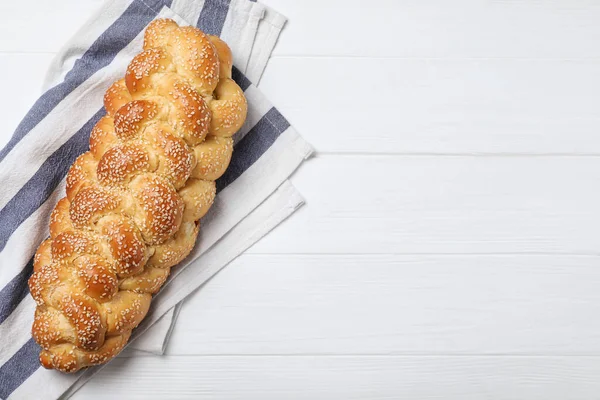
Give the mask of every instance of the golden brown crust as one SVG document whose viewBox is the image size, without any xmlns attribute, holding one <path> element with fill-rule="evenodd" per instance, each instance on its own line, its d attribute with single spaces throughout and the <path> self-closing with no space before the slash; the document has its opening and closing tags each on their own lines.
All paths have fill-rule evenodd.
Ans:
<svg viewBox="0 0 600 400">
<path fill-rule="evenodd" d="M 115 210 L 119 207 L 120 198 L 109 190 L 100 187 L 90 186 L 78 192 L 74 199 L 71 202 L 69 212 L 71 221 L 75 227 L 80 229 L 85 228 L 89 228 L 100 218 L 111 211 Z"/>
<path fill-rule="evenodd" d="M 105 94 L 104 99 L 104 106 L 107 112 L 108 116 L 113 117 L 118 110 L 124 105 L 132 100 L 131 94 L 129 92 L 124 79 L 120 79 L 112 84 L 109 88 Z"/>
<path fill-rule="evenodd" d="M 174 21 L 161 19 L 153 22 L 148 26 L 144 36 L 144 51 L 153 48 L 166 49 L 172 58 L 174 66 L 178 74 L 203 96 L 210 96 L 214 90 L 219 78 L 219 62 L 218 53 L 206 34 L 194 27 L 178 27 Z"/>
<path fill-rule="evenodd" d="M 162 129 L 152 129 L 149 141 L 151 142 L 156 154 L 160 158 L 161 162 L 156 170 L 159 175 L 166 177 L 175 188 L 179 189 L 185 185 L 191 173 L 194 166 L 195 158 L 185 141 L 176 137 L 169 131 Z"/>
<path fill-rule="evenodd" d="M 103 218 L 99 223 L 100 227 L 100 232 L 106 236 L 111 255 L 114 261 L 113 266 L 114 271 L 122 278 L 137 274 L 142 270 L 149 256 L 149 251 L 138 228 L 130 218 L 114 214 Z"/>
<path fill-rule="evenodd" d="M 74 229 L 69 215 L 70 203 L 66 196 L 60 200 L 58 202 L 51 214 L 49 227 L 50 233 L 50 238 L 54 238 L 60 233 L 65 231 Z"/>
<path fill-rule="evenodd" d="M 233 138 L 224 138 L 213 136 L 208 136 L 204 142 L 193 149 L 196 157 L 196 165 L 191 174 L 192 177 L 205 180 L 215 180 L 221 177 L 226 170 L 230 162 L 233 149 Z"/>
<path fill-rule="evenodd" d="M 143 293 L 156 294 L 168 277 L 170 272 L 170 268 L 159 268 L 151 266 L 146 266 L 143 272 L 132 277 L 122 280 L 120 286 L 120 290 L 128 290 Z"/>
<path fill-rule="evenodd" d="M 156 82 L 166 73 L 170 73 L 175 72 L 175 67 L 172 59 L 169 53 L 163 48 L 150 48 L 135 56 L 128 66 L 125 77 L 125 84 L 129 92 L 138 96 L 146 94 L 153 94 L 156 90 Z"/>
<path fill-rule="evenodd" d="M 114 117 L 114 126 L 116 135 L 121 141 L 125 141 L 136 138 L 140 134 L 142 129 L 158 115 L 158 107 L 155 102 L 144 100 L 133 100 L 120 108 L 116 113 Z"/>
<path fill-rule="evenodd" d="M 182 225 L 176 235 L 168 241 L 154 247 L 154 253 L 148 261 L 148 267 L 165 268 L 169 268 L 176 265 L 187 256 L 194 246 L 199 230 L 199 224 L 192 222 L 185 222 Z"/>
<path fill-rule="evenodd" d="M 34 338 L 41 347 L 45 349 L 50 349 L 54 344 L 69 343 L 74 343 L 77 339 L 76 333 L 71 324 L 63 313 L 63 312 L 57 309 L 45 306 L 41 306 L 36 309 L 34 323 L 32 331 Z"/>
<path fill-rule="evenodd" d="M 200 95 L 189 85 L 184 82 L 177 81 L 175 77 L 172 76 L 165 81 L 164 87 L 159 91 L 172 105 L 169 120 L 175 123 L 174 128 L 181 133 L 182 137 L 190 146 L 194 146 L 202 142 L 207 135 L 211 121 L 211 115 L 209 107 Z"/>
<path fill-rule="evenodd" d="M 210 96 L 215 89 L 219 78 L 219 63 L 218 56 L 213 45 L 205 34 L 201 30 L 188 26 L 179 29 L 175 31 L 175 35 L 170 37 L 170 50 L 177 66 L 178 73 L 203 96 Z"/>
<path fill-rule="evenodd" d="M 92 130 L 90 137 L 90 149 L 96 160 L 99 160 L 106 151 L 117 143 L 119 142 L 115 132 L 114 125 L 114 121 L 113 117 L 106 115 L 99 120 Z"/>
<path fill-rule="evenodd" d="M 96 167 L 97 163 L 92 153 L 88 151 L 79 156 L 71 166 L 66 178 L 66 192 L 68 200 L 72 200 L 79 191 L 89 185 L 93 185 L 96 180 Z"/>
<path fill-rule="evenodd" d="M 64 231 L 55 237 L 52 242 L 51 248 L 52 260 L 56 262 L 71 262 L 76 258 L 82 255 L 91 254 L 100 254 L 100 249 L 97 244 L 95 236 L 94 236 L 87 232 L 83 231 L 74 230 L 72 231 Z"/>
<path fill-rule="evenodd" d="M 220 64 L 219 77 L 220 79 L 227 78 L 231 78 L 232 76 L 233 56 L 230 49 L 227 44 L 218 37 L 213 35 L 207 35 L 212 44 L 214 45 L 217 52 Z"/>
<path fill-rule="evenodd" d="M 134 143 L 126 143 L 117 145 L 107 150 L 97 164 L 97 177 L 100 183 L 105 186 L 121 186 L 128 182 L 130 178 L 136 175 L 140 172 L 148 172 L 152 170 L 150 163 L 150 157 L 143 147 Z"/>
<path fill-rule="evenodd" d="M 59 299 L 57 308 L 59 308 L 75 329 L 77 339 L 75 345 L 85 350 L 96 350 L 103 344 L 106 331 L 106 326 L 103 321 L 103 317 L 95 301 L 82 293 L 65 294 Z"/>
<path fill-rule="evenodd" d="M 146 293 L 137 293 L 125 290 L 121 290 L 108 302 L 104 303 L 103 307 L 105 311 L 107 328 L 107 334 L 119 334 L 125 332 L 130 331 L 139 324 L 146 314 L 149 308 L 151 299 L 151 295 Z"/>
<path fill-rule="evenodd" d="M 60 284 L 60 279 L 57 266 L 60 266 L 56 263 L 49 264 L 45 264 L 38 267 L 31 276 L 28 281 L 31 295 L 38 305 L 44 305 L 46 302 L 47 296 L 49 289 Z"/>
<path fill-rule="evenodd" d="M 232 55 L 226 44 L 216 37 L 210 37 L 194 27 L 180 27 L 173 21 L 160 19 L 149 24 L 144 37 L 144 50 L 132 60 L 123 79 L 110 86 L 104 97 L 105 116 L 95 125 L 90 136 L 90 150 L 77 158 L 67 174 L 66 196 L 58 202 L 50 218 L 50 238 L 41 244 L 34 259 L 33 273 L 29 280 L 31 294 L 37 304 L 32 335 L 41 346 L 40 361 L 44 367 L 69 372 L 108 361 L 124 347 L 133 330 L 147 314 L 152 294 L 158 292 L 169 276 L 170 268 L 182 261 L 193 250 L 199 231 L 199 220 L 210 209 L 216 194 L 215 180 L 222 175 L 230 162 L 233 146 L 231 136 L 243 124 L 246 113 L 246 102 L 242 91 L 231 79 Z"/>
<path fill-rule="evenodd" d="M 231 137 L 240 129 L 246 119 L 247 109 L 247 103 L 242 90 L 232 79 L 225 78 L 220 80 L 214 92 L 215 98 L 210 104 L 212 116 L 209 132 L 212 135 L 224 137 Z"/>
<path fill-rule="evenodd" d="M 130 186 L 136 201 L 138 213 L 133 217 L 139 222 L 137 224 L 141 231 L 145 241 L 149 244 L 158 244 L 163 242 L 173 235 L 179 228 L 182 218 L 184 204 L 179 195 L 171 184 L 165 179 L 155 174 L 143 174 L 136 177 Z"/>
<path fill-rule="evenodd" d="M 33 271 L 39 271 L 43 267 L 50 264 L 52 261 L 52 255 L 51 251 L 53 242 L 51 239 L 47 239 L 39 246 L 34 257 Z"/>
<path fill-rule="evenodd" d="M 115 294 L 118 289 L 118 280 L 116 275 L 111 271 L 111 267 L 105 258 L 97 256 L 91 256 L 85 255 L 74 260 L 73 264 L 81 284 L 84 288 L 84 292 L 90 297 L 100 302 L 108 300 Z"/>
<path fill-rule="evenodd" d="M 76 372 L 84 366 L 96 365 L 104 363 L 117 355 L 122 350 L 130 336 L 131 332 L 127 332 L 120 335 L 111 336 L 106 339 L 102 347 L 94 351 L 85 351 L 78 348 L 69 343 L 60 344 L 53 346 L 52 350 L 45 349 L 40 354 L 40 362 L 44 367 L 49 369 L 53 368 L 65 372 Z"/>
<path fill-rule="evenodd" d="M 214 181 L 201 180 L 195 179 L 190 179 L 187 185 L 179 193 L 184 204 L 184 212 L 183 219 L 186 221 L 196 221 L 203 217 L 212 205 L 216 195 L 216 185 Z"/>
<path fill-rule="evenodd" d="M 143 46 L 144 50 L 151 48 L 162 48 L 167 47 L 174 36 L 174 34 L 179 28 L 176 22 L 170 19 L 158 19 L 149 24 L 144 35 L 144 42 Z"/>
</svg>

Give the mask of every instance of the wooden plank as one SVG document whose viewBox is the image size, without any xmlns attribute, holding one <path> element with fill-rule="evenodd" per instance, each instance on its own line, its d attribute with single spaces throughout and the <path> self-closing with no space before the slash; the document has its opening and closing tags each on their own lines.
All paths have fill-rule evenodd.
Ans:
<svg viewBox="0 0 600 400">
<path fill-rule="evenodd" d="M 407 156 L 321 156 L 307 162 L 291 180 L 306 199 L 308 204 L 247 252 L 272 254 L 293 253 L 343 254 L 382 253 L 550 253 L 597 254 L 600 247 L 600 192 L 596 189 L 600 178 L 600 157 L 533 157 Z"/>
<path fill-rule="evenodd" d="M 52 54 L 0 54 L 0 76 L 6 77 L 2 81 L 3 90 L 11 97 L 3 105 L 3 118 L 0 119 L 0 148 L 4 147 L 12 135 L 17 126 L 34 103 L 42 93 L 42 86 L 46 71 L 52 59 Z"/>
<path fill-rule="evenodd" d="M 366 8 L 361 0 L 307 0 L 300 2 L 281 0 L 265 0 L 264 2 L 287 16 L 289 21 L 275 51 L 275 55 L 341 55 L 391 57 L 440 57 L 453 58 L 462 57 L 587 58 L 600 56 L 600 50 L 597 45 L 600 35 L 600 3 L 589 1 L 556 0 L 550 1 L 507 1 L 482 2 L 471 0 L 459 0 L 451 2 L 443 0 L 374 0 Z M 56 52 L 103 2 L 102 0 L 56 0 L 43 2 L 38 1 L 24 12 L 22 2 L 0 2 L 0 12 L 11 17 L 4 20 L 0 30 L 0 51 L 45 51 Z M 335 34 L 330 30 L 335 23 Z"/>
<path fill-rule="evenodd" d="M 439 354 L 600 355 L 600 345 L 596 339 L 600 328 L 600 273 L 598 257 L 574 256 L 405 256 L 379 255 L 347 256 L 299 255 L 271 256 L 243 255 L 185 302 L 167 349 L 169 355 L 303 354 L 338 355 L 361 354 L 432 355 Z"/>
<path fill-rule="evenodd" d="M 72 399 L 105 399 L 108 391 L 111 399 L 228 399 L 260 400 L 301 399 L 370 399 L 374 400 L 405 399 L 433 399 L 456 400 L 470 399 L 535 400 L 596 400 L 600 387 L 600 359 L 596 357 L 324 357 L 303 356 L 299 357 L 197 357 L 149 357 L 115 360 L 80 390 Z"/>
<path fill-rule="evenodd" d="M 93 14 L 104 2 L 103 0 L 54 0 L 48 1 L 25 2 L 19 1 L 0 1 L 0 15 L 6 16 L 0 25 L 0 52 L 57 52 Z"/>
<path fill-rule="evenodd" d="M 308 57 L 276 58 L 271 60 L 260 86 L 267 96 L 318 151 L 330 153 L 351 152 L 365 153 L 440 154 L 469 154 L 474 153 L 497 154 L 600 154 L 600 143 L 597 139 L 600 128 L 597 106 L 600 102 L 600 60 L 472 59 L 396 59 Z"/>
<path fill-rule="evenodd" d="M 599 57 L 600 53 L 597 43 L 600 39 L 600 3 L 593 1 L 556 0 L 548 1 L 531 0 L 523 1 L 502 0 L 492 1 L 456 0 L 372 0 L 366 8 L 363 0 L 308 0 L 297 2 L 286 0 L 264 0 L 264 3 L 271 6 L 288 17 L 289 21 L 275 51 L 275 55 L 342 55 L 388 57 L 437 57 L 452 58 L 465 57 L 582 58 Z"/>
</svg>

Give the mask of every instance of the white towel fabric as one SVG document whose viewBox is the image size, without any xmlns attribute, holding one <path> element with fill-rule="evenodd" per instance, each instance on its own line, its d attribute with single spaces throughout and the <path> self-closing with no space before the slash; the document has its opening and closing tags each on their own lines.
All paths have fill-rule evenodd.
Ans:
<svg viewBox="0 0 600 400">
<path fill-rule="evenodd" d="M 220 35 L 229 43 L 235 55 L 234 77 L 244 90 L 249 104 L 248 120 L 235 139 L 234 157 L 227 173 L 217 183 L 219 193 L 214 205 L 203 220 L 199 241 L 191 255 L 173 271 L 163 290 L 154 298 L 149 315 L 133 333 L 130 347 L 157 353 L 162 353 L 176 313 L 173 308 L 180 301 L 297 209 L 303 202 L 301 197 L 286 179 L 312 153 L 312 149 L 245 76 L 246 71 L 255 81 L 260 78 L 285 19 L 274 11 L 250 0 L 112 0 L 107 3 L 57 56 L 47 76 L 46 85 L 49 89 L 31 109 L 5 148 L 0 151 L 0 179 L 4 186 L 0 196 L 0 316 L 0 344 L 0 398 L 23 398 L 52 399 L 69 396 L 97 371 L 99 366 L 70 376 L 40 368 L 37 358 L 39 348 L 29 335 L 35 305 L 25 286 L 35 249 L 46 236 L 49 213 L 58 199 L 64 194 L 64 177 L 72 160 L 86 150 L 90 129 L 103 114 L 102 97 L 107 86 L 122 75 L 128 62 L 141 48 L 143 29 L 154 19 L 164 17 L 174 18 L 181 24 L 191 23 L 210 33 Z"/>
</svg>

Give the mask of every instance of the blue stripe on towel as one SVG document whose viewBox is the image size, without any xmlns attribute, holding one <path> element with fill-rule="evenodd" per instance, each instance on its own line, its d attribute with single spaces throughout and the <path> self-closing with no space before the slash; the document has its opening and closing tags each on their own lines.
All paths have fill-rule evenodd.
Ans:
<svg viewBox="0 0 600 400">
<path fill-rule="evenodd" d="M 34 175 L 0 211 L 0 247 L 1 252 L 14 231 L 42 205 L 54 191 L 58 185 L 65 176 L 74 160 L 88 149 L 90 132 L 99 119 L 105 114 L 103 107 L 73 136 L 50 156 L 46 160 Z"/>
<path fill-rule="evenodd" d="M 0 366 L 0 398 L 5 399 L 40 367 L 39 358 L 39 353 L 41 349 L 32 337 L 26 344 L 21 347 L 4 365 Z M 41 391 L 45 388 L 39 388 Z"/>
<path fill-rule="evenodd" d="M 236 146 L 230 163 L 224 175 L 216 181 L 217 191 L 222 190 L 236 179 L 259 159 L 271 146 L 275 141 L 290 125 L 288 121 L 281 115 L 277 109 L 271 108 Z"/>
<path fill-rule="evenodd" d="M 27 295 L 29 292 L 27 281 L 33 270 L 33 258 L 31 258 L 24 269 L 5 286 L 0 291 L 0 325 L 7 318 Z"/>
<path fill-rule="evenodd" d="M 232 78 L 240 87 L 243 91 L 247 91 L 246 90 L 251 84 L 250 80 L 237 68 L 233 65 L 232 72 Z"/>
<path fill-rule="evenodd" d="M 202 9 L 196 26 L 208 34 L 220 36 L 229 8 L 230 0 L 221 0 L 211 1 L 207 0 Z"/>
</svg>

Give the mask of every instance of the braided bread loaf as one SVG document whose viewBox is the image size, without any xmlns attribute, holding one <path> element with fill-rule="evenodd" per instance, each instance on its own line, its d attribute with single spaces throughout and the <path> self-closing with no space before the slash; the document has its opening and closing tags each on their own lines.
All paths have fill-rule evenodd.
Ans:
<svg viewBox="0 0 600 400">
<path fill-rule="evenodd" d="M 185 258 L 194 246 L 199 228 L 199 220 L 211 206 L 216 193 L 215 180 L 223 174 L 229 163 L 233 148 L 232 136 L 242 125 L 246 117 L 247 105 L 243 92 L 231 78 L 232 62 L 231 52 L 225 43 L 192 27 L 179 27 L 173 20 L 161 19 L 149 24 L 144 37 L 144 51 L 136 56 L 128 66 L 125 78 L 114 83 L 106 92 L 104 103 L 107 114 L 94 127 L 90 137 L 90 150 L 76 159 L 67 176 L 66 197 L 59 201 L 51 216 L 49 238 L 41 244 L 34 259 L 34 271 L 29 281 L 30 291 L 37 304 L 32 334 L 41 347 L 40 362 L 45 367 L 71 373 L 85 367 L 103 363 L 115 356 L 126 344 L 132 331 L 142 320 L 148 311 L 152 295 L 158 291 L 169 275 L 170 268 Z"/>
</svg>

